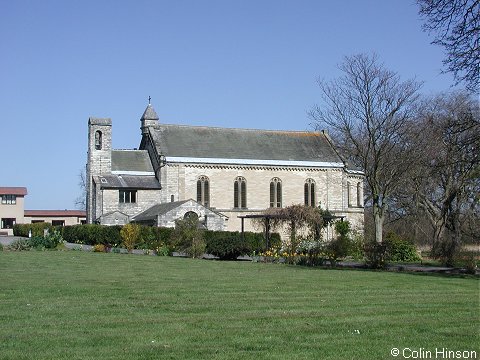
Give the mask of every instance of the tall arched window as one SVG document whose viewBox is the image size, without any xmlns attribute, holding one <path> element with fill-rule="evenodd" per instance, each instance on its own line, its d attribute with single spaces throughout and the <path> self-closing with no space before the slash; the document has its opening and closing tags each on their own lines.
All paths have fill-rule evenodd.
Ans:
<svg viewBox="0 0 480 360">
<path fill-rule="evenodd" d="M 363 184 L 362 182 L 358 182 L 357 185 L 357 206 L 359 207 L 363 207 Z"/>
<path fill-rule="evenodd" d="M 241 177 L 237 177 L 235 180 L 234 185 L 234 208 L 246 208 L 247 206 L 247 193 L 246 182 L 245 178 Z"/>
<path fill-rule="evenodd" d="M 209 181 L 208 177 L 204 176 L 200 176 L 197 181 L 197 201 L 206 207 L 209 207 L 210 203 L 209 185 Z"/>
<path fill-rule="evenodd" d="M 310 206 L 314 207 L 316 204 L 315 189 L 316 191 L 315 182 L 313 179 L 310 178 L 305 181 L 304 188 L 304 200 L 305 206 Z"/>
<path fill-rule="evenodd" d="M 282 184 L 280 179 L 278 178 L 273 178 L 270 183 L 270 207 L 282 207 Z"/>
<path fill-rule="evenodd" d="M 95 133 L 95 149 L 97 150 L 101 150 L 102 148 L 102 132 L 98 130 Z"/>
<path fill-rule="evenodd" d="M 352 207 L 352 184 L 349 182 L 347 182 L 347 188 L 346 186 L 347 196 L 347 203 L 348 207 Z"/>
</svg>

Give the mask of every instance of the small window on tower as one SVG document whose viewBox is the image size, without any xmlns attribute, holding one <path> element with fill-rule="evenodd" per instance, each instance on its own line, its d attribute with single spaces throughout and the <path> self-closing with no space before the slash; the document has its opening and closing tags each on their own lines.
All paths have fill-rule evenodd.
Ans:
<svg viewBox="0 0 480 360">
<path fill-rule="evenodd" d="M 95 134 L 95 149 L 97 150 L 101 150 L 102 148 L 102 132 L 100 131 L 96 131 Z"/>
</svg>

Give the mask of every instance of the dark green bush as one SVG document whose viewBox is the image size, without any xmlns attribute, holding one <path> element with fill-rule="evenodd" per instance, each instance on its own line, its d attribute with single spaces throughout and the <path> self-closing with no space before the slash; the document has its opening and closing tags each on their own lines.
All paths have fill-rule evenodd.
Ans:
<svg viewBox="0 0 480 360">
<path fill-rule="evenodd" d="M 272 233 L 271 235 L 270 242 L 270 246 L 273 247 L 279 247 L 283 244 L 282 243 L 281 237 L 279 233 Z M 262 234 L 261 236 L 263 236 Z"/>
<path fill-rule="evenodd" d="M 194 217 L 188 217 L 184 219 L 180 219 L 175 222 L 175 228 L 172 234 L 172 239 L 173 243 L 178 250 L 179 251 L 184 253 L 188 256 L 194 258 L 201 258 L 205 252 L 206 246 L 204 234 L 205 231 L 200 228 L 198 218 Z"/>
<path fill-rule="evenodd" d="M 385 243 L 378 243 L 375 241 L 370 241 L 365 244 L 365 260 L 366 264 L 369 268 L 378 269 L 382 269 L 386 267 L 387 263 L 387 247 Z"/>
<path fill-rule="evenodd" d="M 224 259 L 233 259 L 241 255 L 249 255 L 253 253 L 260 253 L 266 251 L 266 245 L 263 233 L 244 232 L 244 241 L 240 232 L 215 231 L 205 231 L 206 252 Z M 115 247 L 121 244 L 122 240 L 120 234 L 121 226 L 109 226 L 94 224 L 82 225 L 66 226 L 61 228 L 63 238 L 66 242 L 90 245 L 94 245 L 101 244 L 107 247 Z M 138 241 L 135 245 L 136 248 L 160 251 L 164 254 L 173 252 L 174 246 L 174 240 L 173 238 L 174 228 L 156 227 L 140 225 L 140 237 Z M 275 247 L 281 246 L 281 236 L 277 233 L 271 233 L 270 246 Z"/>
<path fill-rule="evenodd" d="M 391 232 L 386 234 L 383 242 L 386 246 L 386 260 L 394 262 L 412 262 L 421 260 L 417 252 L 416 246 L 407 240 L 403 239 L 395 233 Z"/>
<path fill-rule="evenodd" d="M 55 249 L 62 241 L 63 243 L 63 238 L 58 230 L 53 230 L 50 232 L 45 236 L 35 236 L 30 239 L 29 238 L 29 243 L 32 248 L 39 249 Z"/>
<path fill-rule="evenodd" d="M 363 234 L 359 233 L 354 233 L 351 237 L 349 252 L 348 251 L 348 256 L 352 258 L 357 260 L 361 260 L 364 259 L 364 241 Z"/>
<path fill-rule="evenodd" d="M 148 226 L 141 226 L 140 233 L 140 239 L 138 247 L 145 249 L 153 250 L 158 251 L 160 248 L 164 254 L 167 248 L 170 253 L 173 249 L 172 238 L 173 228 L 156 227 Z"/>
<path fill-rule="evenodd" d="M 370 242 L 365 245 L 365 258 L 368 266 L 374 268 L 385 268 L 388 262 L 412 262 L 421 260 L 414 245 L 410 242 L 399 237 L 397 234 L 390 232 L 384 238 L 383 242 L 381 243 Z"/>
<path fill-rule="evenodd" d="M 338 259 L 344 258 L 348 255 L 350 255 L 350 251 L 353 247 L 353 243 L 350 237 L 350 223 L 347 221 L 336 221 L 335 224 L 335 229 L 338 235 L 336 238 L 331 240 L 325 247 L 324 252 L 326 256 L 329 261 L 331 266 L 335 266 Z"/>
<path fill-rule="evenodd" d="M 85 225 L 81 225 L 67 226 L 62 229 L 63 237 L 66 242 L 88 245 L 94 245 L 101 244 L 111 248 L 121 243 L 120 231 L 121 227 L 119 226 L 107 226 L 95 224 L 87 224 Z"/>
<path fill-rule="evenodd" d="M 264 252 L 266 249 L 266 242 L 263 233 L 244 232 L 244 237 L 241 232 L 218 231 L 205 231 L 206 247 L 206 253 L 219 257 L 221 259 L 229 260 L 236 259 L 238 256 Z M 271 246 L 279 246 L 281 243 L 281 239 L 278 233 L 271 234 L 270 243 Z"/>
<path fill-rule="evenodd" d="M 14 234 L 16 236 L 25 237 L 29 237 L 30 230 L 31 232 L 31 236 L 34 237 L 43 237 L 44 235 L 44 230 L 46 229 L 50 231 L 51 231 L 52 227 L 51 223 L 41 222 L 40 223 L 24 224 L 15 224 L 13 228 Z"/>
<path fill-rule="evenodd" d="M 242 238 L 241 233 L 237 232 L 219 231 L 206 231 L 205 235 L 206 241 L 206 252 L 222 259 L 235 259 L 241 255 L 248 254 L 251 252 L 251 248 L 247 243 L 246 239 Z"/>
<path fill-rule="evenodd" d="M 339 236 L 336 238 L 331 240 L 325 247 L 324 253 L 329 261 L 331 266 L 336 266 L 337 260 L 344 258 L 349 254 L 349 250 L 351 246 L 349 237 L 344 236 Z"/>
</svg>

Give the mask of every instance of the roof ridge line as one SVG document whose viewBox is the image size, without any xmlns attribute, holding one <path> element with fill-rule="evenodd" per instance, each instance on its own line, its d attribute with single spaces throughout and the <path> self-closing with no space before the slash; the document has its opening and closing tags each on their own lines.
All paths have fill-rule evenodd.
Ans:
<svg viewBox="0 0 480 360">
<path fill-rule="evenodd" d="M 200 128 L 211 129 L 228 130 L 251 131 L 259 131 L 277 133 L 315 133 L 320 135 L 323 134 L 321 131 L 315 130 L 291 130 L 273 129 L 269 129 L 247 128 L 234 128 L 230 127 L 212 126 L 199 125 L 177 124 L 172 124 L 162 123 L 158 126 L 175 126 L 189 128 Z"/>
</svg>

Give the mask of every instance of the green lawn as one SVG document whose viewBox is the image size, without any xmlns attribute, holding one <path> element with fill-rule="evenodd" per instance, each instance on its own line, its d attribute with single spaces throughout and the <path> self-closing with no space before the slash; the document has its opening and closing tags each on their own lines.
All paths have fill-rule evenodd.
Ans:
<svg viewBox="0 0 480 360">
<path fill-rule="evenodd" d="M 0 252 L 0 359 L 212 359 L 395 359 L 390 354 L 391 348 L 430 351 L 435 359 L 435 348 L 456 351 L 475 351 L 480 359 L 480 335 L 479 280 L 384 272 L 316 269 L 274 264 L 196 260 L 178 258 L 79 252 L 80 251 L 32 252 Z M 406 350 L 405 357 L 415 358 Z"/>
</svg>

